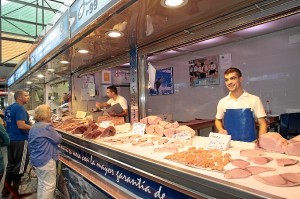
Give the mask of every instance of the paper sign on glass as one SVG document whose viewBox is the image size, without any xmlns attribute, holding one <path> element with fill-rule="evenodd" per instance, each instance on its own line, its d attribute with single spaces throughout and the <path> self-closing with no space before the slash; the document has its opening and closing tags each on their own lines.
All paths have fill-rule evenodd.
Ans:
<svg viewBox="0 0 300 199">
<path fill-rule="evenodd" d="M 227 135 L 223 134 L 210 132 L 206 149 L 213 149 L 224 150 L 228 150 L 230 146 L 231 139 L 231 135 Z"/>
<path fill-rule="evenodd" d="M 142 123 L 134 123 L 132 131 L 133 135 L 134 134 L 144 135 L 145 133 L 145 129 L 146 125 Z"/>
<path fill-rule="evenodd" d="M 101 129 L 102 128 L 106 128 L 110 126 L 111 122 L 112 121 L 102 121 L 100 124 Z"/>
<path fill-rule="evenodd" d="M 85 118 L 86 114 L 86 112 L 82 111 L 77 111 L 76 116 L 76 118 L 82 119 Z"/>
</svg>

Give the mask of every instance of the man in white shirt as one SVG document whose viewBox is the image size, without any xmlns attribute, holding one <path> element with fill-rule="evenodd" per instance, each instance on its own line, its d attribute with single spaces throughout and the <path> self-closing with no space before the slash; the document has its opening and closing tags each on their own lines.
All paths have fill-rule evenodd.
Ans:
<svg viewBox="0 0 300 199">
<path fill-rule="evenodd" d="M 97 108 L 104 107 L 110 107 L 115 105 L 118 104 L 122 107 L 123 111 L 117 113 L 113 111 L 109 112 L 110 117 L 111 116 L 124 117 L 128 115 L 128 109 L 127 100 L 123 97 L 119 95 L 118 96 L 118 92 L 116 86 L 112 86 L 114 85 L 107 87 L 106 93 L 107 95 L 110 99 L 106 102 L 101 102 L 103 103 L 97 102 L 96 101 L 96 106 Z"/>
<path fill-rule="evenodd" d="M 266 115 L 264 108 L 261 101 L 259 97 L 248 93 L 242 89 L 242 74 L 240 70 L 236 68 L 228 68 L 224 73 L 224 77 L 226 85 L 230 94 L 220 100 L 217 107 L 217 111 L 215 123 L 216 127 L 220 133 L 225 134 L 230 134 L 233 140 L 236 140 L 250 142 L 254 141 L 257 137 L 254 118 L 258 120 L 259 128 L 258 136 L 259 136 L 267 132 L 267 127 L 265 119 Z"/>
</svg>

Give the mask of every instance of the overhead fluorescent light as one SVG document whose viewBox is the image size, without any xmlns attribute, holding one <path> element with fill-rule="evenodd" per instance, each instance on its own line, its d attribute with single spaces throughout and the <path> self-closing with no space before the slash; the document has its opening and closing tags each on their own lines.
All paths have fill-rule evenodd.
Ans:
<svg viewBox="0 0 300 199">
<path fill-rule="evenodd" d="M 125 34 L 121 32 L 116 30 L 112 30 L 107 32 L 106 33 L 105 35 L 112 38 L 118 38 L 123 36 Z"/>
<path fill-rule="evenodd" d="M 69 64 L 70 62 L 63 60 L 61 60 L 60 63 L 65 64 Z"/>
<path fill-rule="evenodd" d="M 42 74 L 38 74 L 37 77 L 40 78 L 44 78 L 44 75 Z"/>
<path fill-rule="evenodd" d="M 56 70 L 52 68 L 48 68 L 50 69 L 46 69 L 50 72 L 54 72 Z"/>
<path fill-rule="evenodd" d="M 163 7 L 170 8 L 178 8 L 183 6 L 187 4 L 188 0 L 161 0 L 161 4 Z"/>
<path fill-rule="evenodd" d="M 89 51 L 84 49 L 81 49 L 77 51 L 82 54 L 86 54 L 90 52 Z"/>
<path fill-rule="evenodd" d="M 30 81 L 27 81 L 26 84 L 32 84 L 34 82 Z"/>
</svg>

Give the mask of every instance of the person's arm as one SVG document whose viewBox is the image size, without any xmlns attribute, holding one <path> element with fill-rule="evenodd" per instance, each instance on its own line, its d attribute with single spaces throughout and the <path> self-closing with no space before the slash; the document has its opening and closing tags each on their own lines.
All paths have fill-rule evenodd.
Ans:
<svg viewBox="0 0 300 199">
<path fill-rule="evenodd" d="M 17 123 L 18 128 L 25 131 L 29 131 L 31 128 L 31 126 L 27 124 L 26 124 L 24 120 L 19 120 L 15 123 Z"/>
<path fill-rule="evenodd" d="M 227 130 L 226 130 L 223 128 L 223 124 L 221 119 L 217 119 L 216 117 L 215 121 L 215 125 L 219 133 L 224 134 L 228 134 Z"/>
<path fill-rule="evenodd" d="M 7 133 L 6 132 L 6 131 L 3 125 L 1 123 L 0 125 L 0 139 L 1 143 L 0 141 L 1 147 L 3 147 L 8 146 L 10 142 L 10 140 Z"/>
<path fill-rule="evenodd" d="M 122 112 L 118 114 L 117 114 L 113 112 L 110 113 L 110 117 L 111 116 L 124 117 L 128 115 L 128 109 L 123 109 L 123 112 Z"/>
<path fill-rule="evenodd" d="M 49 139 L 50 139 L 52 143 L 56 144 L 60 144 L 62 142 L 62 138 L 61 134 L 60 134 L 56 131 L 52 125 L 48 125 L 45 130 L 46 130 L 46 132 L 45 136 Z"/>
<path fill-rule="evenodd" d="M 267 133 L 267 124 L 265 118 L 258 118 L 259 130 L 259 135 L 257 136 L 261 136 L 263 134 Z"/>
<path fill-rule="evenodd" d="M 97 108 L 104 107 L 108 107 L 111 105 L 106 102 L 96 102 L 96 106 Z"/>
</svg>

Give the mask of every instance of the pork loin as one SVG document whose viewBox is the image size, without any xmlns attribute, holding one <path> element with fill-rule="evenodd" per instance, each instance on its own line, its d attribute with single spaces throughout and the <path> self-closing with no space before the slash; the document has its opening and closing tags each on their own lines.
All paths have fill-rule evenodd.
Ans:
<svg viewBox="0 0 300 199">
<path fill-rule="evenodd" d="M 260 136 L 258 139 L 257 146 L 264 149 L 268 152 L 271 152 L 284 153 L 288 143 L 286 139 L 284 138 L 278 133 L 269 132 Z"/>
<path fill-rule="evenodd" d="M 284 167 L 285 166 L 289 166 L 297 164 L 299 161 L 295 159 L 283 158 L 276 158 L 277 165 L 280 166 Z"/>
</svg>

